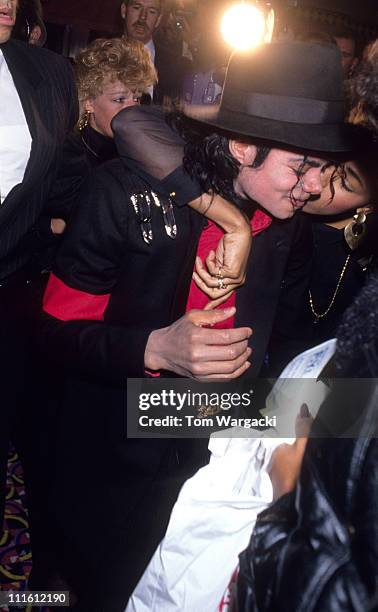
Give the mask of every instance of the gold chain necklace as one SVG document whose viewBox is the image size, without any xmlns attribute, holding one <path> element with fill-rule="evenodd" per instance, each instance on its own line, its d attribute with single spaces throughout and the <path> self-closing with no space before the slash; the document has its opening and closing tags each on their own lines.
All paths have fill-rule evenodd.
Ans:
<svg viewBox="0 0 378 612">
<path fill-rule="evenodd" d="M 311 311 L 315 318 L 314 323 L 318 323 L 320 319 L 324 318 L 329 312 L 334 304 L 337 295 L 348 265 L 352 254 L 349 254 L 345 261 L 342 269 L 335 289 L 330 302 L 328 306 L 324 312 L 320 313 L 316 312 L 311 291 L 309 289 L 309 300 Z"/>
</svg>

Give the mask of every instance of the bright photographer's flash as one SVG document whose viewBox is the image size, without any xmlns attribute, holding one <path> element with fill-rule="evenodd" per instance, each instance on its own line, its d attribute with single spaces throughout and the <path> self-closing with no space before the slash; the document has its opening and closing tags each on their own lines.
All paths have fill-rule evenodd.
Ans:
<svg viewBox="0 0 378 612">
<path fill-rule="evenodd" d="M 222 35 L 227 43 L 236 49 L 246 50 L 264 42 L 268 42 L 267 37 L 267 28 L 272 28 L 269 22 L 273 18 L 271 14 L 267 15 L 266 19 L 264 12 L 252 4 L 248 3 L 241 3 L 233 6 L 226 12 L 222 19 L 221 26 Z"/>
</svg>

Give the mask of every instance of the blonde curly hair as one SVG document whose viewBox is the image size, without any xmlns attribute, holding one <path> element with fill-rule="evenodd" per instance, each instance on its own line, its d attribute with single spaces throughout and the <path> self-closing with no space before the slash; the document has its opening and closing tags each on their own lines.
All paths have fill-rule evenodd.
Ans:
<svg viewBox="0 0 378 612">
<path fill-rule="evenodd" d="M 138 98 L 146 89 L 157 82 L 157 74 L 149 53 L 141 42 L 122 37 L 109 39 L 100 38 L 95 40 L 85 49 L 78 54 L 75 60 L 75 68 L 79 100 L 81 112 L 83 112 L 83 104 L 86 100 L 95 98 L 103 93 L 103 87 L 110 82 L 120 81 Z"/>
</svg>

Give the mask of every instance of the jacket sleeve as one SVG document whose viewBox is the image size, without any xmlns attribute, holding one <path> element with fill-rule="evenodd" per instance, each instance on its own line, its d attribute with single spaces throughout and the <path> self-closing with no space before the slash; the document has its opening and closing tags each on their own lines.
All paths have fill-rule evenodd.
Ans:
<svg viewBox="0 0 378 612">
<path fill-rule="evenodd" d="M 113 326 L 103 320 L 114 287 L 117 283 L 121 260 L 127 247 L 128 209 L 124 204 L 126 195 L 121 184 L 110 173 L 98 171 L 90 174 L 80 193 L 80 203 L 69 226 L 44 296 L 44 318 L 40 326 L 39 341 L 52 360 L 57 360 L 67 368 L 114 382 L 122 382 L 128 377 L 141 377 L 144 373 L 144 352 L 148 337 L 151 332 L 151 328 Z"/>
<path fill-rule="evenodd" d="M 376 474 L 378 455 L 377 439 L 373 439 L 370 444 L 356 496 L 357 502 L 350 525 L 342 521 L 329 496 L 325 492 L 318 473 L 311 469 L 311 460 L 302 474 L 301 483 L 296 492 L 284 496 L 259 515 L 249 546 L 240 556 L 240 570 L 238 582 L 238 600 L 240 612 L 254 611 L 275 612 L 294 610 L 348 612 L 373 609 L 373 600 L 377 591 L 378 543 L 376 519 L 378 480 Z"/>
<path fill-rule="evenodd" d="M 79 168 L 75 159 L 75 172 L 72 171 L 72 161 L 70 166 L 65 155 L 65 164 L 61 167 L 62 175 L 53 179 L 48 199 L 45 203 L 43 213 L 34 225 L 26 239 L 30 251 L 37 251 L 55 244 L 59 239 L 53 233 L 50 226 L 52 217 L 67 219 L 82 180 L 82 167 Z M 61 122 L 62 143 L 58 143 L 58 158 L 62 157 L 63 139 L 67 137 L 73 129 L 78 119 L 78 96 L 72 67 L 66 59 L 56 54 L 49 54 L 49 59 L 55 65 L 56 79 L 51 86 L 59 89 L 60 98 L 66 102 L 60 106 L 60 113 L 56 120 Z M 57 170 L 60 166 L 59 159 L 54 161 Z"/>
<path fill-rule="evenodd" d="M 153 106 L 138 105 L 121 110 L 112 121 L 112 128 L 114 132 L 117 149 L 125 165 L 143 177 L 150 187 L 165 197 L 171 197 L 175 205 L 182 206 L 199 197 L 204 191 L 200 186 L 184 169 L 182 164 L 184 152 L 184 141 L 175 129 L 167 122 L 167 118 L 161 108 Z"/>
</svg>

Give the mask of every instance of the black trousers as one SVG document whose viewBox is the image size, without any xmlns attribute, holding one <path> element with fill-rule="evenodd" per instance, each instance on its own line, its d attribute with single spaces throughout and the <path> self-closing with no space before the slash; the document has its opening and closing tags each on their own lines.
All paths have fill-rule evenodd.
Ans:
<svg viewBox="0 0 378 612">
<path fill-rule="evenodd" d="M 81 612 L 123 612 L 127 602 L 157 546 L 165 533 L 171 511 L 183 482 L 208 461 L 207 440 L 153 439 L 127 439 L 125 426 L 126 408 L 120 388 L 73 377 L 68 383 L 59 428 L 61 437 L 58 444 L 58 465 L 53 506 L 56 510 L 59 525 L 64 564 L 64 574 L 80 601 L 75 609 Z"/>
<path fill-rule="evenodd" d="M 33 559 L 33 566 L 40 575 L 47 573 L 52 564 L 52 540 L 46 510 L 52 480 L 55 467 L 51 457 L 55 454 L 56 413 L 59 405 L 52 399 L 57 392 L 57 384 L 54 378 L 55 374 L 36 349 L 33 339 L 36 321 L 40 313 L 41 300 L 46 278 L 42 276 L 32 282 L 28 283 L 20 281 L 8 286 L 0 287 L 0 374 L 1 385 L 0 466 L 0 526 L 2 531 L 5 501 L 7 462 L 10 440 L 15 446 L 21 460 L 24 473 Z M 43 588 L 44 579 L 34 585 Z"/>
</svg>

